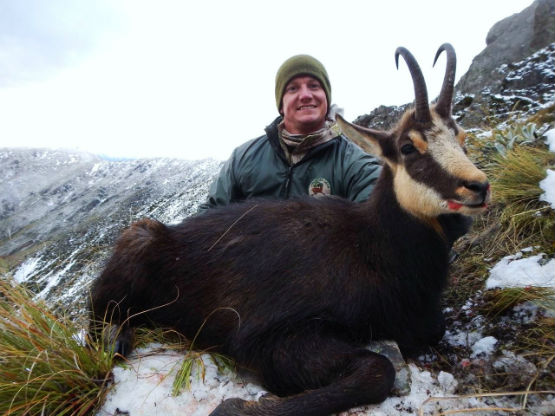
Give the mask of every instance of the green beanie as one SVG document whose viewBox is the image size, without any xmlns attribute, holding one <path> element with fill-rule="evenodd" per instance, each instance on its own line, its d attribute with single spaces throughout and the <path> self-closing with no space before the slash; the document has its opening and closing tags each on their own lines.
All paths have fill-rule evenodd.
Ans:
<svg viewBox="0 0 555 416">
<path fill-rule="evenodd" d="M 285 88 L 288 82 L 294 77 L 302 75 L 309 75 L 319 80 L 325 92 L 328 105 L 328 109 L 331 104 L 331 87 L 326 69 L 324 67 L 318 60 L 308 55 L 296 55 L 286 60 L 277 71 L 275 83 L 275 94 L 278 111 L 280 110 Z"/>
</svg>

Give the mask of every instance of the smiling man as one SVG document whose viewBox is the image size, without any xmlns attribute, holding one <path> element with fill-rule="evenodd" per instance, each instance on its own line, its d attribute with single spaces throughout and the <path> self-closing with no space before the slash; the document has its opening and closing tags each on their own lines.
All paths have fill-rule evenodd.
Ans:
<svg viewBox="0 0 555 416">
<path fill-rule="evenodd" d="M 331 86 L 326 69 L 319 61 L 308 55 L 296 55 L 285 61 L 277 71 L 275 85 L 276 106 L 280 114 L 265 130 L 265 134 L 236 148 L 230 158 L 224 165 L 217 179 L 212 185 L 206 202 L 201 206 L 200 212 L 210 208 L 257 197 L 286 199 L 294 197 L 332 195 L 358 202 L 366 201 L 379 175 L 380 163 L 344 137 L 335 123 L 331 108 Z"/>
</svg>

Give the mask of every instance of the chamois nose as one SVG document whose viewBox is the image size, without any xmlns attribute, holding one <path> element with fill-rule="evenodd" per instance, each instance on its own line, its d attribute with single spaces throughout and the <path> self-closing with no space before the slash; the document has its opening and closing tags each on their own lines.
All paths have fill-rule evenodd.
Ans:
<svg viewBox="0 0 555 416">
<path fill-rule="evenodd" d="M 466 188 L 482 197 L 482 199 L 486 199 L 489 189 L 490 189 L 490 185 L 488 181 L 483 182 L 473 181 L 463 181 L 463 186 Z"/>
</svg>

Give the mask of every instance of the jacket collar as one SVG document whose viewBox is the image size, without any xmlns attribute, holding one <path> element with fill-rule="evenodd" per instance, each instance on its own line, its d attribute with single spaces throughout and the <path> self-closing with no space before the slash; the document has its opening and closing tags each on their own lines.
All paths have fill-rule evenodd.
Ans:
<svg viewBox="0 0 555 416">
<path fill-rule="evenodd" d="M 278 129 L 279 124 L 283 121 L 283 116 L 279 116 L 271 122 L 265 129 L 266 134 L 270 143 L 274 150 L 285 163 L 289 164 L 280 143 Z M 310 150 L 307 154 L 299 163 L 301 163 L 329 146 L 333 145 L 337 140 L 338 135 L 337 137 Z"/>
</svg>

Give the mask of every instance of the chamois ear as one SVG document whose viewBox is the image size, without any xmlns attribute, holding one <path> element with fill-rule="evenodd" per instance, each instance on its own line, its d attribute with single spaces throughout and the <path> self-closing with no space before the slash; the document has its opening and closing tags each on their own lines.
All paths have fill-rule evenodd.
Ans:
<svg viewBox="0 0 555 416">
<path fill-rule="evenodd" d="M 387 133 L 377 130 L 367 128 L 347 122 L 340 114 L 336 114 L 336 121 L 347 138 L 362 148 L 366 152 L 381 158 L 383 154 L 382 146 L 381 142 L 389 137 Z"/>
</svg>

